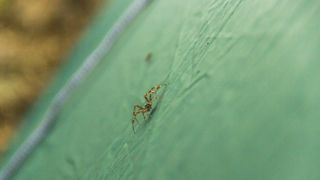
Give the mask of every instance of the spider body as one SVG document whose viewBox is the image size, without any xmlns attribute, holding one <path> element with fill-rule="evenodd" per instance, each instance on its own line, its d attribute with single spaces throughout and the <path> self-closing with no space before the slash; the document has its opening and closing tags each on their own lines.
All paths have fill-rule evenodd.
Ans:
<svg viewBox="0 0 320 180">
<path fill-rule="evenodd" d="M 145 113 L 150 113 L 153 107 L 154 100 L 158 99 L 158 96 L 156 96 L 157 91 L 163 86 L 161 85 L 157 85 L 153 87 L 144 95 L 145 103 L 143 106 L 139 105 L 134 105 L 133 111 L 132 114 L 133 117 L 131 122 L 132 124 L 133 131 L 135 132 L 135 131 L 134 127 L 135 123 L 139 123 L 137 117 L 137 115 L 142 114 L 144 118 L 145 121 L 146 119 Z"/>
</svg>

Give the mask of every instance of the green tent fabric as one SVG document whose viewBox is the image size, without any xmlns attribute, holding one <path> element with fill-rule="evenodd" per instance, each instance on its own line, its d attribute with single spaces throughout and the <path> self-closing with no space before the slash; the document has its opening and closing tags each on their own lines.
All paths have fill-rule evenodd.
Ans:
<svg viewBox="0 0 320 180">
<path fill-rule="evenodd" d="M 47 138 L 32 154 L 16 175 L 14 179 L 194 179 L 279 179 L 283 180 L 304 179 L 320 179 L 319 167 L 320 163 L 320 110 L 320 51 L 320 2 L 316 0 L 305 1 L 299 0 L 287 1 L 201 0 L 154 0 L 126 30 L 111 51 L 68 101 L 58 118 L 56 124 Z M 86 55 L 90 53 L 103 35 L 130 2 L 130 0 L 114 2 L 100 14 L 85 38 L 75 50 L 68 63 L 61 71 L 56 80 L 37 104 L 4 161 L 2 166 L 23 140 L 36 126 L 53 96 L 75 70 Z M 146 122 L 139 116 L 140 124 L 136 126 L 136 134 L 132 130 L 131 123 L 133 104 L 144 104 L 143 95 L 153 86 L 164 82 L 168 84 L 161 94 L 161 99 Z"/>
</svg>

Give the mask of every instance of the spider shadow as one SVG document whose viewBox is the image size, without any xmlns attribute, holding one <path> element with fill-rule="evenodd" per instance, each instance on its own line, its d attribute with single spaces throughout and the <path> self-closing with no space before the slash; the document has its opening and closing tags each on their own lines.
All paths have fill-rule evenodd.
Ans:
<svg viewBox="0 0 320 180">
<path fill-rule="evenodd" d="M 144 124 L 146 124 L 150 123 L 151 120 L 154 114 L 158 108 L 158 106 L 156 106 L 153 108 L 152 109 L 148 115 L 144 122 Z"/>
<path fill-rule="evenodd" d="M 158 101 L 154 107 L 153 107 L 148 115 L 148 116 L 145 121 L 145 124 L 148 124 L 151 120 L 151 119 L 154 115 L 157 110 L 158 108 L 159 110 L 163 97 L 163 96 L 165 92 L 163 92 L 159 97 Z"/>
</svg>

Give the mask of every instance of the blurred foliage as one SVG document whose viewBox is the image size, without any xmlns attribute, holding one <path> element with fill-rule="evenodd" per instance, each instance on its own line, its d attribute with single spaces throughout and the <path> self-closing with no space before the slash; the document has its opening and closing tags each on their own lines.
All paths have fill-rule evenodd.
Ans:
<svg viewBox="0 0 320 180">
<path fill-rule="evenodd" d="M 46 86 L 48 81 L 64 58 L 76 40 L 94 12 L 102 1 L 100 0 L 53 0 L 31 0 L 27 1 L 23 0 L 0 0 L 0 155 L 6 148 L 8 140 L 13 134 L 14 130 L 17 126 L 28 108 L 36 98 L 41 90 Z"/>
</svg>

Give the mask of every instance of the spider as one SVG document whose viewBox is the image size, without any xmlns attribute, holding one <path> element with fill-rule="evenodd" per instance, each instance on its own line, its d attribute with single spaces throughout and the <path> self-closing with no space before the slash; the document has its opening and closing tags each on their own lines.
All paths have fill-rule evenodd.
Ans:
<svg viewBox="0 0 320 180">
<path fill-rule="evenodd" d="M 145 121 L 146 119 L 145 113 L 151 112 L 151 111 L 153 107 L 153 100 L 159 99 L 158 98 L 158 96 L 152 96 L 157 93 L 157 92 L 163 85 L 157 85 L 153 87 L 146 93 L 145 92 L 144 98 L 146 102 L 145 102 L 144 106 L 136 105 L 135 104 L 133 110 L 132 115 L 133 117 L 131 122 L 132 124 L 132 128 L 134 133 L 135 133 L 135 129 L 134 126 L 136 122 L 139 123 L 137 117 L 138 114 L 142 114 L 144 118 Z M 167 84 L 163 84 L 165 85 Z"/>
</svg>

